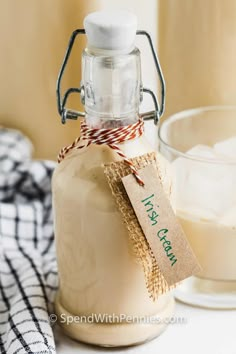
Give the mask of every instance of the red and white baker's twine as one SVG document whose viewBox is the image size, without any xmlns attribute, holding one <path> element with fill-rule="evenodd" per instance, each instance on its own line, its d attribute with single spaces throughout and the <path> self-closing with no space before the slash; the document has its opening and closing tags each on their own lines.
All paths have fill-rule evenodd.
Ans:
<svg viewBox="0 0 236 354">
<path fill-rule="evenodd" d="M 89 128 L 85 121 L 82 121 L 81 126 L 81 136 L 76 139 L 72 144 L 66 147 L 62 148 L 58 156 L 58 163 L 60 163 L 71 150 L 76 149 L 81 149 L 87 147 L 92 144 L 100 145 L 104 144 L 108 146 L 112 149 L 120 156 L 124 159 L 125 163 L 128 164 L 138 183 L 143 186 L 144 183 L 133 164 L 124 154 L 117 144 L 120 144 L 128 140 L 131 140 L 138 137 L 142 135 L 144 131 L 144 123 L 141 118 L 134 124 L 125 126 L 113 129 L 99 129 Z M 85 143 L 81 145 L 81 141 L 85 141 Z"/>
</svg>

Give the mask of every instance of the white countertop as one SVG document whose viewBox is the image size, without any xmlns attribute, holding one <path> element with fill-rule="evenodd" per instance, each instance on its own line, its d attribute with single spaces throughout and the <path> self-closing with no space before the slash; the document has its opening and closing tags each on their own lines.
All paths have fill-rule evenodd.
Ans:
<svg viewBox="0 0 236 354">
<path fill-rule="evenodd" d="M 142 345 L 123 349 L 107 349 L 94 347 L 76 342 L 64 336 L 59 328 L 55 328 L 55 333 L 57 350 L 57 354 L 61 354 L 108 353 L 116 353 L 139 354 L 143 353 L 154 354 L 166 354 L 177 353 L 186 354 L 236 354 L 236 311 L 211 310 L 196 308 L 178 303 L 176 305 L 175 316 L 184 317 L 186 320 L 184 324 L 170 324 L 165 332 L 159 337 L 150 342 L 146 343 Z"/>
</svg>

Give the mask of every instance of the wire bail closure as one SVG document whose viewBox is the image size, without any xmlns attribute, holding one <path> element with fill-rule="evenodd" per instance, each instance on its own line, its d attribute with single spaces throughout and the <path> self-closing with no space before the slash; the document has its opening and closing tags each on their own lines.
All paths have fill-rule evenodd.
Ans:
<svg viewBox="0 0 236 354">
<path fill-rule="evenodd" d="M 85 29 L 77 29 L 72 33 L 63 61 L 62 65 L 60 69 L 57 81 L 56 89 L 57 99 L 57 108 L 60 115 L 62 124 L 65 124 L 67 119 L 77 120 L 80 117 L 85 117 L 85 114 L 86 113 L 66 108 L 66 104 L 69 97 L 72 93 L 79 93 L 81 97 L 81 101 L 84 105 L 85 94 L 84 93 L 84 87 L 82 86 L 78 88 L 71 88 L 67 89 L 63 97 L 61 91 L 61 84 L 62 80 L 75 40 L 78 35 L 85 35 Z M 161 105 L 159 102 L 154 92 L 148 88 L 142 87 L 140 94 L 142 98 L 143 93 L 149 94 L 153 101 L 155 110 L 139 114 L 143 120 L 154 120 L 154 124 L 157 125 L 161 116 L 162 116 L 165 108 L 165 102 L 166 90 L 165 83 L 161 67 L 150 35 L 147 31 L 139 30 L 135 33 L 138 35 L 145 36 L 149 43 L 154 61 L 157 72 L 159 78 L 161 90 Z"/>
</svg>

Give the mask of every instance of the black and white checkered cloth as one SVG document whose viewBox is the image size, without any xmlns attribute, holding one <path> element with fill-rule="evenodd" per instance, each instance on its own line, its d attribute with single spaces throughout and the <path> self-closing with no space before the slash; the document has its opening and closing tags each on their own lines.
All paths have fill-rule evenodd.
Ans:
<svg viewBox="0 0 236 354">
<path fill-rule="evenodd" d="M 27 353 L 36 354 L 42 354 L 55 353 L 55 347 L 52 330 L 49 320 L 48 314 L 51 310 L 57 286 L 57 271 L 54 246 L 51 201 L 51 178 L 55 163 L 48 161 L 31 161 L 31 143 L 22 134 L 17 131 L 0 128 L 0 354 L 23 354 Z"/>
</svg>

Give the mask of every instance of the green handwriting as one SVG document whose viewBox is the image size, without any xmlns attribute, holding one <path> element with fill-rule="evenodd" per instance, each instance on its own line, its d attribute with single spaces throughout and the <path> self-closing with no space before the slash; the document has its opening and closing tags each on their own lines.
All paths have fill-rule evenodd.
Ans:
<svg viewBox="0 0 236 354">
<path fill-rule="evenodd" d="M 177 261 L 177 260 L 176 256 L 172 253 L 172 249 L 171 242 L 167 238 L 168 229 L 161 229 L 157 232 L 157 236 L 162 244 L 163 247 L 167 257 L 168 257 L 171 262 L 171 266 L 173 266 Z M 154 199 L 154 194 L 152 194 L 152 195 L 148 197 L 141 201 L 144 205 L 146 208 L 146 212 L 150 221 L 151 221 L 151 226 L 154 226 L 158 224 L 158 221 L 159 215 L 154 209 L 154 205 L 152 202 L 153 197 Z M 159 208 L 159 206 L 156 207 Z"/>
</svg>

